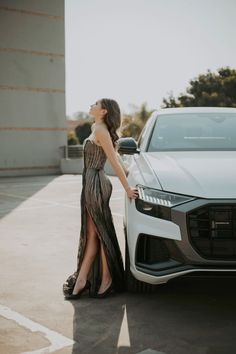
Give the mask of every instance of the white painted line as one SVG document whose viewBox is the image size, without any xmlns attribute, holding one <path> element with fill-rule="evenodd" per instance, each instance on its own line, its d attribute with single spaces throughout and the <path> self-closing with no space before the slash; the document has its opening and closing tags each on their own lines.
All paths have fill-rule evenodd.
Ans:
<svg viewBox="0 0 236 354">
<path fill-rule="evenodd" d="M 18 199 L 29 200 L 38 201 L 44 203 L 49 204 L 52 206 L 59 206 L 71 208 L 80 209 L 79 202 L 80 204 L 79 200 L 77 203 L 78 203 L 77 207 L 76 205 L 72 205 L 76 202 L 72 202 L 71 204 L 67 204 L 55 202 L 50 201 L 37 198 L 33 197 L 25 197 L 20 195 L 5 193 L 0 192 L 0 195 L 8 197 L 10 197 Z M 111 196 L 111 200 L 115 200 L 122 199 L 124 198 L 112 198 Z M 114 216 L 115 215 L 121 216 L 121 214 L 115 214 L 114 212 Z"/>
<path fill-rule="evenodd" d="M 128 325 L 127 317 L 126 306 L 124 305 L 123 304 L 124 308 L 124 314 L 122 322 L 118 339 L 117 346 L 118 347 L 131 347 L 130 340 Z"/>
<path fill-rule="evenodd" d="M 61 206 L 65 207 L 74 208 L 78 209 L 80 207 L 67 204 L 59 203 L 50 201 L 37 198 L 33 197 L 26 197 L 14 194 L 4 193 L 0 192 L 0 195 L 9 197 L 21 199 L 26 200 L 30 200 L 42 202 L 48 204 L 55 206 Z"/>
<path fill-rule="evenodd" d="M 29 319 L 5 306 L 0 305 L 0 315 L 7 319 L 15 321 L 18 324 L 28 329 L 32 332 L 41 332 L 48 340 L 51 344 L 50 346 L 37 350 L 29 352 L 25 352 L 21 354 L 39 354 L 50 353 L 68 346 L 72 346 L 75 342 L 72 340 L 35 322 Z"/>
<path fill-rule="evenodd" d="M 34 206 L 25 208 L 21 207 L 23 208 L 15 207 L 17 208 L 12 207 L 14 208 L 4 209 L 0 209 L 0 214 L 8 212 L 12 212 L 14 209 L 14 213 L 17 212 L 19 212 L 27 210 L 31 210 L 31 211 L 35 209 L 47 208 L 51 208 L 56 206 L 54 205 L 46 205 L 42 206 Z"/>
<path fill-rule="evenodd" d="M 80 201 L 78 200 L 74 201 L 71 201 L 70 203 L 71 205 L 80 204 Z"/>
<path fill-rule="evenodd" d="M 81 182 L 78 180 L 76 181 L 57 182 L 51 181 L 43 183 L 27 183 L 23 182 L 20 184 L 8 183 L 4 185 L 1 185 L 0 189 L 10 188 L 8 187 L 11 186 L 12 188 L 17 187 L 34 186 L 42 186 L 46 187 L 50 185 L 56 185 L 67 184 L 74 183 L 78 184 Z"/>
<path fill-rule="evenodd" d="M 123 217 L 125 215 L 118 213 L 112 212 L 112 216 L 113 215 L 120 217 Z"/>
</svg>

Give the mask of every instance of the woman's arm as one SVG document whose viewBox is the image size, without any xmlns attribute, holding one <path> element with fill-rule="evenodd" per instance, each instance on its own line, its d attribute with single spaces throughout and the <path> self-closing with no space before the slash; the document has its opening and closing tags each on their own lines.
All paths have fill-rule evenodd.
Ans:
<svg viewBox="0 0 236 354">
<path fill-rule="evenodd" d="M 129 173 L 129 172 L 125 165 L 124 164 L 124 163 L 119 153 L 117 152 L 116 152 L 118 160 L 123 169 L 126 176 L 127 178 Z"/>
<path fill-rule="evenodd" d="M 113 145 L 112 142 L 110 135 L 107 129 L 101 126 L 94 128 L 94 133 L 96 137 L 103 149 L 116 174 L 128 195 L 129 198 L 135 198 L 138 196 L 138 192 L 136 188 L 131 188 L 128 183 L 124 170 L 119 161 L 118 162 L 117 154 Z"/>
</svg>

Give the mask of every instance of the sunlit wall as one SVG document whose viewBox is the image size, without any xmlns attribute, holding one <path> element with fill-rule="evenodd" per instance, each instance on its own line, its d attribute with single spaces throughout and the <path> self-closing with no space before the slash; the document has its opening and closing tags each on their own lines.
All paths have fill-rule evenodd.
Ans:
<svg viewBox="0 0 236 354">
<path fill-rule="evenodd" d="M 60 173 L 60 146 L 66 144 L 65 106 L 65 45 L 64 22 L 64 0 L 0 0 L 0 176 L 38 175 L 45 174 L 55 174 Z"/>
</svg>

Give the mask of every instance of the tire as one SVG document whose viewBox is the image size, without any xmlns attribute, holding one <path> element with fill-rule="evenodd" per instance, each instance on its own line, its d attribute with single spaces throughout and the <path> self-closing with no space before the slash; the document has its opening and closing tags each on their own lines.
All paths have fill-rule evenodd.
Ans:
<svg viewBox="0 0 236 354">
<path fill-rule="evenodd" d="M 156 285 L 149 284 L 138 280 L 133 276 L 130 270 L 130 262 L 129 251 L 127 241 L 127 236 L 125 231 L 125 241 L 126 239 L 125 248 L 125 278 L 126 290 L 129 292 L 146 294 L 155 292 L 157 287 Z"/>
</svg>

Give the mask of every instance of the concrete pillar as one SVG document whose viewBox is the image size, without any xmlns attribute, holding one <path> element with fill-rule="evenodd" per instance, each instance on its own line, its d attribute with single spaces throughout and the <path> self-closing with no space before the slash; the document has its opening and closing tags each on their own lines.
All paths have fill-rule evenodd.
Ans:
<svg viewBox="0 0 236 354">
<path fill-rule="evenodd" d="M 38 175 L 43 174 L 60 174 L 60 146 L 67 144 L 65 110 L 65 42 L 64 19 L 64 0 L 0 0 L 0 176 Z"/>
</svg>

